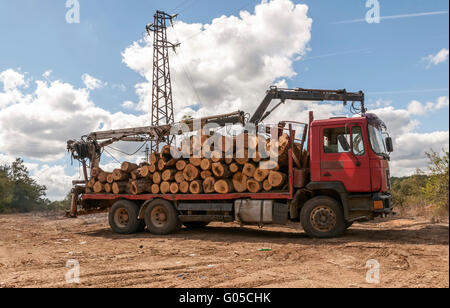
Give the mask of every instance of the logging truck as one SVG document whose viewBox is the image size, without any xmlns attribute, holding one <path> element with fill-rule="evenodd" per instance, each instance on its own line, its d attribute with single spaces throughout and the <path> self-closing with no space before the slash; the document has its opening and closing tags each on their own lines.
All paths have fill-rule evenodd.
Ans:
<svg viewBox="0 0 450 308">
<path fill-rule="evenodd" d="M 213 222 L 237 222 L 243 225 L 284 225 L 290 222 L 300 223 L 310 237 L 325 238 L 340 236 L 356 221 L 365 221 L 393 213 L 390 190 L 390 154 L 393 150 L 392 140 L 383 121 L 373 114 L 368 113 L 364 105 L 364 93 L 341 90 L 281 89 L 272 86 L 251 118 L 241 111 L 233 113 L 153 127 L 132 128 L 92 133 L 78 141 L 68 141 L 68 151 L 83 164 L 84 176 L 83 181 L 74 181 L 70 217 L 99 212 L 109 211 L 109 224 L 115 233 L 132 234 L 146 229 L 154 235 L 167 235 L 178 231 L 183 225 L 187 228 L 202 228 Z M 182 136 L 198 130 L 197 134 L 184 139 L 179 146 L 164 146 L 160 153 L 152 153 L 146 162 L 139 164 L 124 162 L 120 169 L 107 171 L 100 168 L 100 159 L 103 148 L 117 141 L 144 142 L 163 142 L 174 136 Z M 309 116 L 309 122 L 284 121 L 269 127 L 262 123 L 273 111 L 290 100 L 313 101 L 341 101 L 354 112 L 356 116 L 316 120 L 312 111 Z M 210 143 L 211 135 L 202 129 L 211 124 L 216 130 L 231 125 L 245 127 L 238 136 L 219 135 Z M 273 100 L 280 101 L 273 109 L 267 111 Z"/>
</svg>

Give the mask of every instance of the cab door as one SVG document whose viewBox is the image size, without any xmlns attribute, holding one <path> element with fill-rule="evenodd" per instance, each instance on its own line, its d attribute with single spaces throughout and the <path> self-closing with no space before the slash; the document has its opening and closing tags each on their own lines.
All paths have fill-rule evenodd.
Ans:
<svg viewBox="0 0 450 308">
<path fill-rule="evenodd" d="M 342 182 L 348 192 L 371 192 L 370 175 L 370 162 L 367 150 L 366 138 L 362 126 L 355 124 L 353 125 L 339 125 L 321 128 L 321 162 L 320 169 L 321 167 L 320 177 L 322 182 Z M 339 143 L 338 139 L 341 134 L 345 136 L 350 147 L 348 151 L 344 150 L 344 147 Z"/>
</svg>

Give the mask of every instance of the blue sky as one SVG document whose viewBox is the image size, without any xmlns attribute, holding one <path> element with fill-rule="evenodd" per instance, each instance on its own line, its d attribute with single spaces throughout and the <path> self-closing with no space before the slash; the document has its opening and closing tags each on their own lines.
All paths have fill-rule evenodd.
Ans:
<svg viewBox="0 0 450 308">
<path fill-rule="evenodd" d="M 125 1 L 79 0 L 81 11 L 81 24 L 67 24 L 65 18 L 66 12 L 65 1 L 43 0 L 0 0 L 0 72 L 11 69 L 24 73 L 27 79 L 43 80 L 42 75 L 46 70 L 52 70 L 51 79 L 70 84 L 77 88 L 84 87 L 81 76 L 86 73 L 109 85 L 91 92 L 90 99 L 99 107 L 113 113 L 123 111 L 121 104 L 125 101 L 139 102 L 134 86 L 147 80 L 123 62 L 122 52 L 133 43 L 144 36 L 145 25 L 152 20 L 154 11 L 158 9 L 180 14 L 179 19 L 185 23 L 197 23 L 208 24 L 215 18 L 225 15 L 238 15 L 241 8 L 251 12 L 260 1 L 239 0 L 221 1 L 191 0 L 176 0 L 154 1 L 132 0 Z M 294 0 L 295 4 L 301 3 L 309 6 L 308 17 L 312 19 L 311 37 L 304 57 L 292 65 L 298 76 L 286 79 L 288 85 L 292 87 L 364 90 L 369 104 L 375 104 L 377 100 L 389 101 L 395 109 L 407 109 L 412 100 L 416 100 L 422 103 L 436 102 L 439 97 L 448 97 L 449 70 L 448 60 L 428 68 L 424 58 L 449 47 L 449 19 L 448 10 L 449 2 L 444 0 L 414 0 L 380 1 L 381 15 L 386 16 L 432 12 L 444 12 L 434 15 L 382 20 L 380 24 L 369 24 L 365 22 L 343 23 L 339 22 L 364 18 L 368 9 L 363 0 L 334 1 L 330 0 Z M 448 130 L 449 123 L 448 108 L 437 112 L 411 115 L 412 119 L 420 122 L 413 132 L 422 134 Z M 67 155 L 65 158 L 48 164 L 69 164 Z M 135 115 L 142 115 L 142 111 L 133 109 L 126 112 Z M 25 93 L 32 93 L 36 87 L 32 82 Z M 42 165 L 41 161 L 25 157 L 28 162 Z M 14 156 L 19 153 L 4 152 L 0 147 L 0 153 Z M 66 172 L 70 174 L 72 169 L 66 165 Z M 80 136 L 67 136 L 68 140 Z M 258 97 L 265 96 L 262 91 Z"/>
</svg>

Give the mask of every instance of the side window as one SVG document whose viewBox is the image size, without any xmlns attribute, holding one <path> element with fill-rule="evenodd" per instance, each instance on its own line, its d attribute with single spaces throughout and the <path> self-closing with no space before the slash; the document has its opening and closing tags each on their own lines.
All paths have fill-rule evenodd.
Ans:
<svg viewBox="0 0 450 308">
<path fill-rule="evenodd" d="M 349 131 L 349 128 L 346 129 L 345 127 L 342 127 L 338 128 L 328 128 L 324 129 L 323 137 L 324 151 L 324 152 L 329 154 L 338 153 L 345 153 L 350 151 L 345 151 L 340 144 L 338 140 L 339 135 L 343 135 L 346 137 L 349 144 L 351 143 Z"/>
<path fill-rule="evenodd" d="M 361 127 L 357 126 L 354 126 L 352 129 L 352 141 L 353 153 L 358 156 L 361 156 L 365 154 L 365 150 L 363 138 L 362 131 Z"/>
</svg>

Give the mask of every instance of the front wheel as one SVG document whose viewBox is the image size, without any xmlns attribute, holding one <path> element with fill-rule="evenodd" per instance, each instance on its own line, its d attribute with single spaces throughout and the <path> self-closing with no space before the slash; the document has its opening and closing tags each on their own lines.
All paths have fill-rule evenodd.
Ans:
<svg viewBox="0 0 450 308">
<path fill-rule="evenodd" d="M 154 235 L 167 235 L 175 232 L 179 230 L 181 226 L 178 216 L 178 214 L 173 204 L 168 201 L 161 199 L 156 199 L 150 203 L 147 207 L 145 211 L 145 222 L 148 230 Z"/>
<path fill-rule="evenodd" d="M 301 211 L 300 220 L 304 230 L 310 237 L 321 238 L 329 238 L 341 236 L 346 231 L 346 224 L 341 206 L 336 200 L 330 197 L 320 196 L 321 197 L 316 197 L 306 202 Z"/>
</svg>

